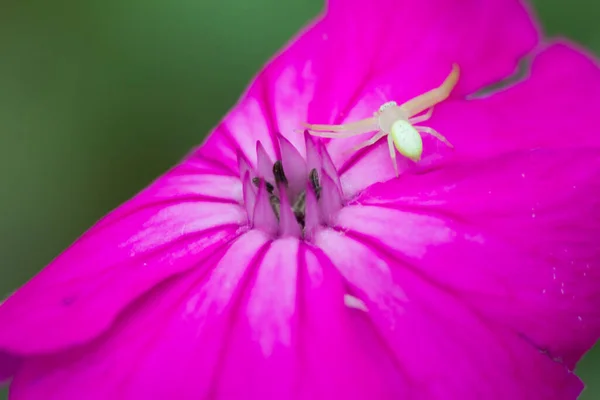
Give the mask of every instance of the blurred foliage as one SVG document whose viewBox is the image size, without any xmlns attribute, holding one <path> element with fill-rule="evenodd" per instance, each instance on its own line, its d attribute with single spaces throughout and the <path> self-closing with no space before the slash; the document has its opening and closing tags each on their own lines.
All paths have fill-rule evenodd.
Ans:
<svg viewBox="0 0 600 400">
<path fill-rule="evenodd" d="M 303 25 L 322 9 L 322 0 L 228 0 L 86 0 L 24 1 L 2 0 L 0 20 L 0 203 L 0 251 L 4 260 L 0 268 L 0 294 L 6 294 L 27 280 L 105 213 L 127 199 L 176 162 L 203 138 L 234 103 L 255 73 Z M 599 53 L 600 49 L 600 28 L 595 27 L 600 7 L 595 0 L 539 0 L 533 2 L 549 35 L 566 35 Z M 579 371 L 589 386 L 583 399 L 600 399 L 600 351 L 595 350 L 584 361 Z"/>
</svg>

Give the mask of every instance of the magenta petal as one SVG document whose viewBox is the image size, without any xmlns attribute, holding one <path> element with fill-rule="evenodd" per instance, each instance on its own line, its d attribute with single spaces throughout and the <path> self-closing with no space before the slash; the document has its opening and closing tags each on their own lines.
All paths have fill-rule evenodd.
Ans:
<svg viewBox="0 0 600 400">
<path fill-rule="evenodd" d="M 93 400 L 127 398 L 170 398 L 175 391 L 181 399 L 206 398 L 211 390 L 211 383 L 216 376 L 239 305 L 239 299 L 247 289 L 249 281 L 253 280 L 251 266 L 260 261 L 266 241 L 264 233 L 253 231 L 243 235 L 227 248 L 204 260 L 204 268 L 193 269 L 152 290 L 131 306 L 117 321 L 108 335 L 86 345 L 66 352 L 28 358 L 14 379 L 11 389 L 11 399 L 79 400 L 83 398 Z"/>
<path fill-rule="evenodd" d="M 389 350 L 373 328 L 370 320 L 359 313 L 348 309 L 344 304 L 343 299 L 347 289 L 345 283 L 334 266 L 321 251 L 302 246 L 299 256 L 298 285 L 300 291 L 297 306 L 301 324 L 299 327 L 301 336 L 298 344 L 300 364 L 299 377 L 302 384 L 298 399 L 332 399 L 336 398 L 356 400 L 367 399 L 381 399 L 386 400 L 410 398 L 411 388 L 407 376 L 403 374 Z"/>
<path fill-rule="evenodd" d="M 600 145 L 600 135 L 596 134 L 597 130 L 597 123 L 592 117 L 597 111 L 600 100 L 600 69 L 597 61 L 568 44 L 550 44 L 534 59 L 529 78 L 487 98 L 442 103 L 437 107 L 431 120 L 431 126 L 445 134 L 455 147 L 457 154 L 479 157 L 483 157 L 517 149 L 582 147 L 589 145 Z"/>
<path fill-rule="evenodd" d="M 571 368 L 600 337 L 600 245 L 597 239 L 600 235 L 600 149 L 576 149 L 526 151 L 482 161 L 449 166 L 421 174 L 407 174 L 388 185 L 376 185 L 364 195 L 363 208 L 341 211 L 338 223 L 346 229 L 354 229 L 366 235 L 379 237 L 378 243 L 396 252 L 436 284 L 446 288 L 487 318 L 503 325 Z M 395 221 L 396 229 L 391 229 L 390 220 Z"/>
<path fill-rule="evenodd" d="M 464 95 L 496 81 L 512 73 L 515 69 L 518 59 L 533 49 L 538 42 L 540 34 L 523 2 L 518 0 L 494 0 L 483 2 L 476 0 L 397 1 L 391 0 L 366 2 L 359 0 L 330 0 L 328 8 L 328 42 L 331 43 L 327 53 L 333 65 L 353 66 L 346 67 L 344 73 L 335 74 L 335 69 L 331 68 L 323 71 L 321 83 L 328 86 L 330 95 L 352 98 L 353 93 L 350 87 L 343 91 L 343 82 L 356 82 L 367 76 L 375 79 L 403 64 L 418 63 L 423 71 L 429 72 L 439 66 L 446 67 L 455 62 L 459 64 L 464 73 L 458 88 Z M 404 77 L 396 75 L 396 80 L 401 81 Z M 324 87 L 318 92 L 325 95 Z M 405 81 L 407 85 L 411 85 L 410 79 Z M 403 31 L 397 33 L 401 25 Z"/>
<path fill-rule="evenodd" d="M 0 349 L 20 355 L 58 350 L 88 341 L 108 329 L 117 315 L 132 301 L 167 278 L 187 270 L 224 243 L 236 237 L 241 226 L 246 224 L 246 214 L 233 197 L 238 198 L 239 180 L 235 191 L 229 184 L 231 177 L 220 175 L 196 175 L 185 173 L 185 164 L 168 173 L 147 189 L 99 222 L 40 273 L 11 296 L 0 307 L 0 318 L 3 327 L 0 331 Z"/>
<path fill-rule="evenodd" d="M 155 398 L 348 399 L 575 399 L 583 387 L 572 371 L 583 353 L 600 337 L 600 182 L 600 151 L 595 125 L 590 122 L 600 97 L 598 63 L 567 45 L 551 45 L 538 54 L 529 79 L 490 97 L 464 100 L 468 94 L 511 73 L 521 57 L 535 47 L 540 35 L 521 0 L 373 0 L 330 0 L 327 13 L 269 64 L 201 147 L 140 194 L 102 220 L 40 274 L 0 305 L 0 381 L 12 377 L 11 399 L 120 399 Z M 458 86 L 427 122 L 456 145 L 455 153 L 429 137 L 424 138 L 424 155 L 418 164 L 398 156 L 400 177 L 396 179 L 385 140 L 356 152 L 350 150 L 373 132 L 338 140 L 317 140 L 298 133 L 303 123 L 341 123 L 369 117 L 386 101 L 403 102 L 439 85 L 456 62 L 463 71 Z M 272 190 L 274 160 L 281 161 L 289 184 Z M 308 181 L 304 208 L 301 195 Z M 252 178 L 262 178 L 258 190 Z"/>
<path fill-rule="evenodd" d="M 274 241 L 260 261 L 253 265 L 253 281 L 246 291 L 238 300 L 238 315 L 229 334 L 226 348 L 222 353 L 222 361 L 214 381 L 213 398 L 224 399 L 245 398 L 254 399 L 280 399 L 293 398 L 296 389 L 298 368 L 296 348 L 298 339 L 298 325 L 296 308 L 297 266 L 296 258 L 299 242 L 294 237 Z"/>
<path fill-rule="evenodd" d="M 344 232 L 325 230 L 318 233 L 316 241 L 347 281 L 351 292 L 366 304 L 367 311 L 353 310 L 371 321 L 375 330 L 387 345 L 388 350 L 395 358 L 399 369 L 404 372 L 412 390 L 406 398 L 441 399 L 522 399 L 543 398 L 574 399 L 583 386 L 576 376 L 561 364 L 554 361 L 524 340 L 520 336 L 473 309 L 460 295 L 443 287 L 443 282 L 433 281 L 432 277 L 420 272 L 418 261 L 410 259 L 399 249 L 381 243 L 378 237 L 356 232 L 355 226 L 347 225 Z M 340 219 L 353 221 L 354 215 L 369 216 L 378 229 L 383 228 L 397 239 L 402 239 L 398 244 L 403 245 L 407 239 L 417 243 L 420 239 L 419 222 L 428 223 L 427 218 L 415 216 L 414 221 L 417 225 L 409 226 L 407 220 L 390 212 L 381 212 L 375 207 L 347 207 L 341 212 Z M 363 219 L 359 225 L 363 230 L 366 225 Z M 452 270 L 452 265 L 445 265 L 448 269 Z M 402 233 L 401 238 L 395 232 Z"/>
<path fill-rule="evenodd" d="M 309 251 L 296 240 L 291 238 L 274 242 L 257 268 L 255 284 L 240 304 L 240 317 L 232 330 L 228 348 L 214 392 L 215 399 L 247 398 L 252 399 L 329 399 L 338 397 L 355 400 L 373 398 L 388 400 L 402 398 L 407 392 L 405 381 L 386 352 L 366 319 L 350 314 L 343 304 L 343 285 L 338 275 L 325 258 Z"/>
<path fill-rule="evenodd" d="M 150 292 L 119 318 L 109 334 L 90 344 L 61 354 L 29 358 L 15 378 L 10 397 L 16 400 L 35 398 L 70 400 L 85 398 L 92 400 L 115 398 L 169 398 L 175 391 L 181 399 L 204 398 L 223 400 L 234 398 L 297 399 L 331 399 L 333 392 L 350 400 L 370 398 L 389 400 L 405 397 L 409 392 L 409 385 L 366 318 L 347 309 L 343 304 L 344 284 L 337 272 L 320 252 L 315 253 L 292 238 L 275 241 L 269 246 L 264 234 L 254 231 L 241 236 L 231 247 L 207 261 L 216 265 L 211 268 L 189 272 Z"/>
<path fill-rule="evenodd" d="M 432 0 L 415 2 L 384 0 L 369 2 L 353 0 L 331 2 L 322 18 L 296 38 L 270 62 L 251 85 L 247 92 L 197 153 L 198 157 L 209 157 L 221 149 L 224 165 L 235 164 L 235 151 L 230 149 L 238 147 L 248 153 L 255 140 L 261 140 L 271 157 L 279 157 L 274 132 L 280 132 L 303 154 L 304 140 L 296 132 L 302 122 L 321 123 L 336 123 L 368 117 L 387 100 L 403 102 L 439 85 L 449 72 L 452 63 L 459 63 L 463 73 L 455 95 L 459 97 L 507 76 L 516 70 L 519 59 L 533 49 L 538 41 L 539 33 L 528 11 L 519 0 Z M 335 165 L 340 166 L 347 158 L 347 151 L 364 137 L 329 142 L 329 150 Z M 399 25 L 403 32 L 398 36 Z"/>
</svg>

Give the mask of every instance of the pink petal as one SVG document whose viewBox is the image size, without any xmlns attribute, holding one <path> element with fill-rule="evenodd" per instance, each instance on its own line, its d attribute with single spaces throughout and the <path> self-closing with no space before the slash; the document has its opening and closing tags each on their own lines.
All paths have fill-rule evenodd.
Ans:
<svg viewBox="0 0 600 400">
<path fill-rule="evenodd" d="M 461 96 L 494 82 L 514 72 L 519 59 L 534 48 L 540 35 L 527 10 L 519 0 L 444 0 L 414 1 L 380 0 L 367 2 L 358 0 L 332 0 L 329 5 L 327 14 L 300 34 L 278 55 L 269 62 L 234 108 L 195 154 L 207 158 L 219 153 L 221 162 L 234 171 L 237 163 L 235 153 L 240 148 L 250 160 L 253 143 L 260 139 L 271 157 L 278 158 L 275 132 L 281 132 L 304 156 L 305 144 L 301 134 L 297 132 L 303 122 L 320 123 L 337 123 L 369 117 L 384 101 L 393 100 L 403 102 L 439 85 L 450 71 L 452 63 L 458 63 L 464 71 L 455 95 Z M 348 159 L 347 150 L 365 138 L 361 136 L 355 138 L 330 142 L 329 150 L 338 168 Z"/>
<path fill-rule="evenodd" d="M 404 373 L 409 384 L 406 398 L 431 399 L 531 399 L 536 398 L 575 399 L 584 386 L 567 368 L 551 359 L 510 330 L 476 310 L 457 293 L 448 290 L 431 277 L 420 271 L 420 265 L 402 250 L 408 240 L 407 247 L 424 239 L 416 228 L 429 221 L 416 215 L 411 220 L 400 213 L 382 212 L 375 207 L 348 207 L 341 212 L 340 223 L 347 221 L 341 233 L 329 230 L 319 232 L 316 241 L 348 282 L 350 292 L 360 298 L 365 304 L 367 311 L 357 311 L 369 319 Z M 392 247 L 371 234 L 376 230 L 383 237 L 392 236 L 396 246 Z M 372 226 L 367 227 L 366 218 L 372 220 Z M 445 268 L 452 269 L 451 261 L 446 263 Z M 357 219 L 361 220 L 359 224 L 353 224 Z"/>
<path fill-rule="evenodd" d="M 600 70 L 598 61 L 569 44 L 551 44 L 534 59 L 529 78 L 492 96 L 481 99 L 454 101 L 441 104 L 437 107 L 431 120 L 431 126 L 446 136 L 455 146 L 457 155 L 465 155 L 483 157 L 517 149 L 582 147 L 600 144 L 600 137 L 597 133 L 597 122 L 594 118 L 600 103 Z"/>
<path fill-rule="evenodd" d="M 189 269 L 239 234 L 240 227 L 247 224 L 246 214 L 238 202 L 241 197 L 241 186 L 238 178 L 224 175 L 190 174 L 191 166 L 184 164 L 165 175 L 147 189 L 99 222 L 39 274 L 10 297 L 0 307 L 0 321 L 5 321 L 0 332 L 0 349 L 20 355 L 58 350 L 88 341 L 104 332 L 123 309 L 139 296 L 166 279 Z"/>
<path fill-rule="evenodd" d="M 299 372 L 301 387 L 299 399 L 390 399 L 410 398 L 410 383 L 382 340 L 373 327 L 370 320 L 355 310 L 350 310 L 344 305 L 343 298 L 347 291 L 345 283 L 340 277 L 338 272 L 321 251 L 302 248 L 298 256 L 300 268 L 298 274 L 298 284 L 301 290 L 298 296 L 298 316 L 301 328 L 298 346 L 299 362 L 301 366 Z"/>
<path fill-rule="evenodd" d="M 413 1 L 384 0 L 367 2 L 359 0 L 329 0 L 328 19 L 332 23 L 327 26 L 328 42 L 332 43 L 328 56 L 338 65 L 351 65 L 347 74 L 335 74 L 335 69 L 330 68 L 321 83 L 331 82 L 339 90 L 345 82 L 358 82 L 365 76 L 380 77 L 407 62 L 416 65 L 429 72 L 440 66 L 446 68 L 455 62 L 460 65 L 464 75 L 458 90 L 464 95 L 496 81 L 514 72 L 517 61 L 535 47 L 539 39 L 540 34 L 528 10 L 520 0 L 445 0 Z M 402 82 L 402 77 L 396 75 L 396 82 Z M 351 94 L 347 98 L 359 99 Z M 340 94 L 337 90 L 330 93 Z M 410 79 L 404 83 L 410 85 Z"/>
<path fill-rule="evenodd" d="M 167 398 L 177 392 L 179 398 L 186 399 L 206 397 L 218 366 L 239 307 L 239 298 L 244 295 L 248 283 L 253 279 L 251 265 L 260 261 L 268 242 L 263 233 L 252 231 L 243 235 L 233 243 L 204 260 L 204 268 L 191 269 L 156 287 L 130 306 L 117 320 L 108 334 L 84 346 L 53 355 L 28 357 L 15 377 L 11 389 L 11 400 L 44 398 L 50 400 L 129 398 Z"/>
<path fill-rule="evenodd" d="M 362 195 L 361 207 L 342 209 L 338 222 L 343 228 L 378 238 L 373 240 L 381 248 L 391 252 L 435 286 L 442 288 L 486 318 L 521 336 L 532 345 L 571 368 L 600 337 L 600 245 L 597 239 L 600 235 L 600 149 L 525 151 L 483 161 L 458 164 L 418 174 L 407 174 L 389 185 L 377 185 Z"/>
<path fill-rule="evenodd" d="M 424 147 L 423 159 L 418 164 L 422 167 L 464 156 L 482 158 L 518 149 L 575 147 L 600 144 L 600 135 L 596 135 L 596 121 L 592 119 L 600 102 L 600 71 L 597 61 L 568 44 L 549 44 L 534 60 L 529 77 L 520 83 L 484 98 L 465 100 L 456 99 L 447 101 L 436 106 L 431 119 L 421 124 L 432 127 L 445 136 L 454 145 L 454 149 L 449 148 L 438 140 L 426 134 L 423 139 Z M 386 140 L 381 140 L 378 144 L 353 154 L 339 170 L 345 195 L 350 196 L 372 184 L 375 176 L 381 182 L 395 177 Z M 400 173 L 405 173 L 416 166 L 401 156 L 398 160 Z"/>
<path fill-rule="evenodd" d="M 333 395 L 352 400 L 369 398 L 400 399 L 408 393 L 407 383 L 373 330 L 367 318 L 345 307 L 342 300 L 345 290 L 338 274 L 325 257 L 290 237 L 270 243 L 261 232 L 253 231 L 243 235 L 226 250 L 208 260 L 215 268 L 189 271 L 156 288 L 134 304 L 120 317 L 109 334 L 81 348 L 55 355 L 30 357 L 15 378 L 11 391 L 12 399 L 43 398 L 47 399 L 166 398 L 177 392 L 178 398 L 247 399 L 331 399 Z"/>
</svg>

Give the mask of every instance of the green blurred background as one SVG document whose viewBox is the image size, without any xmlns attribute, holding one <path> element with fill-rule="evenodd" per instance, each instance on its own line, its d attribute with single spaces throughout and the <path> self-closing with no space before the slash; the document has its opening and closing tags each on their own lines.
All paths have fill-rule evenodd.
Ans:
<svg viewBox="0 0 600 400">
<path fill-rule="evenodd" d="M 105 213 L 130 197 L 182 157 L 203 138 L 234 103 L 255 73 L 294 33 L 322 9 L 322 0 L 86 0 L 35 0 L 25 1 L 3 0 L 0 4 L 0 244 L 0 298 L 27 280 Z M 566 35 L 598 53 L 600 49 L 599 2 L 595 0 L 539 0 L 534 3 L 548 35 Z M 589 386 L 583 399 L 600 399 L 600 348 L 588 355 L 578 370 Z"/>
</svg>

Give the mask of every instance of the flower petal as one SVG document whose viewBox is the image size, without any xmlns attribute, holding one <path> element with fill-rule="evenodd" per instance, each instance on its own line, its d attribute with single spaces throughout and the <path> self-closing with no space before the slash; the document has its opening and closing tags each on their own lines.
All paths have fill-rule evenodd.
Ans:
<svg viewBox="0 0 600 400">
<path fill-rule="evenodd" d="M 416 174 L 407 174 L 392 182 L 374 186 L 360 197 L 361 208 L 342 210 L 337 224 L 365 235 L 378 236 L 377 242 L 416 268 L 430 280 L 452 292 L 487 318 L 503 325 L 555 359 L 572 369 L 580 358 L 600 338 L 600 245 L 597 239 L 600 235 L 600 149 L 530 150 L 476 162 L 466 162 Z"/>
<path fill-rule="evenodd" d="M 362 72 L 362 76 L 388 72 L 406 62 L 416 61 L 415 65 L 421 64 L 424 69 L 435 68 L 434 64 L 444 64 L 445 69 L 453 63 L 458 63 L 463 71 L 463 77 L 457 91 L 466 94 L 492 83 L 514 72 L 519 59 L 535 47 L 538 42 L 540 34 L 527 8 L 518 0 L 494 0 L 483 2 L 476 0 L 442 0 L 412 1 L 384 0 L 367 2 L 359 0 L 330 0 L 328 10 L 329 29 L 327 33 L 332 44 L 329 54 L 340 65 L 351 65 L 354 71 Z M 334 75 L 331 67 L 328 74 L 342 84 L 345 76 Z M 346 79 L 352 82 L 363 81 L 359 79 Z M 397 81 L 401 81 L 402 77 L 396 77 Z"/>
<path fill-rule="evenodd" d="M 166 279 L 194 267 L 221 246 L 239 235 L 240 227 L 248 223 L 243 207 L 236 202 L 241 196 L 241 184 L 237 177 L 190 173 L 187 163 L 165 175 L 147 189 L 99 222 L 35 277 L 0 305 L 0 349 L 18 355 L 54 351 L 85 342 L 99 335 L 107 329 L 116 317 L 131 301 Z"/>
<path fill-rule="evenodd" d="M 567 42 L 548 45 L 533 61 L 529 78 L 486 98 L 451 101 L 438 105 L 429 124 L 444 135 L 454 144 L 457 155 L 481 157 L 519 149 L 544 148 L 569 148 L 600 144 L 600 137 L 597 133 L 596 115 L 600 98 L 600 68 L 597 60 Z"/>
<path fill-rule="evenodd" d="M 524 399 L 541 398 L 574 399 L 584 387 L 578 378 L 562 365 L 552 360 L 513 332 L 476 311 L 456 293 L 448 290 L 419 271 L 420 265 L 403 253 L 405 241 L 418 242 L 417 231 L 406 229 L 407 218 L 398 212 L 382 212 L 375 207 L 348 207 L 341 212 L 340 222 L 349 221 L 340 232 L 329 230 L 320 232 L 316 241 L 347 280 L 354 294 L 364 302 L 366 311 L 357 311 L 370 320 L 407 377 L 409 393 L 405 398 L 434 399 Z M 381 242 L 378 237 L 391 235 L 402 244 L 400 249 Z M 416 227 L 428 222 L 426 218 L 415 216 Z M 365 217 L 369 218 L 370 227 L 366 228 Z M 371 236 L 376 229 L 378 236 Z M 444 268 L 452 268 L 447 262 Z"/>
<path fill-rule="evenodd" d="M 118 319 L 109 334 L 83 347 L 54 355 L 28 358 L 15 378 L 11 391 L 12 399 L 42 398 L 53 399 L 159 398 L 171 397 L 175 393 L 181 398 L 245 399 L 266 398 L 330 399 L 334 395 L 357 400 L 373 396 L 379 399 L 395 399 L 406 394 L 406 385 L 365 318 L 347 309 L 342 302 L 344 288 L 339 275 L 323 255 L 290 238 L 269 242 L 267 237 L 257 230 L 243 235 L 227 249 L 209 260 L 216 266 L 202 270 L 191 270 L 154 289 L 135 303 Z"/>
<path fill-rule="evenodd" d="M 205 260 L 206 268 L 192 269 L 169 280 L 151 290 L 130 306 L 117 320 L 108 334 L 84 346 L 46 356 L 35 356 L 26 358 L 11 384 L 11 397 L 17 400 L 35 398 L 70 400 L 75 399 L 142 398 L 167 398 L 173 395 L 175 387 L 181 399 L 200 398 L 209 391 L 215 368 L 221 356 L 222 347 L 231 325 L 230 314 L 235 303 L 231 300 L 244 294 L 244 287 L 251 278 L 249 265 L 257 261 L 268 239 L 258 231 L 250 231 L 225 248 L 220 250 Z"/>
<path fill-rule="evenodd" d="M 455 95 L 462 96 L 509 75 L 516 70 L 519 59 L 535 47 L 539 38 L 539 33 L 527 10 L 519 0 L 434 0 L 420 1 L 376 0 L 367 2 L 359 0 L 331 0 L 325 15 L 291 41 L 287 48 L 270 61 L 237 104 L 196 153 L 206 159 L 218 153 L 223 163 L 233 170 L 237 168 L 236 151 L 243 150 L 251 161 L 254 141 L 261 140 L 272 159 L 279 159 L 276 133 L 281 132 L 303 156 L 305 144 L 301 134 L 297 132 L 303 122 L 320 123 L 337 123 L 369 117 L 387 100 L 403 102 L 439 85 L 450 71 L 452 63 L 458 63 L 464 71 Z M 329 150 L 336 165 L 340 166 L 348 157 L 347 150 L 365 137 L 330 142 Z"/>
</svg>

